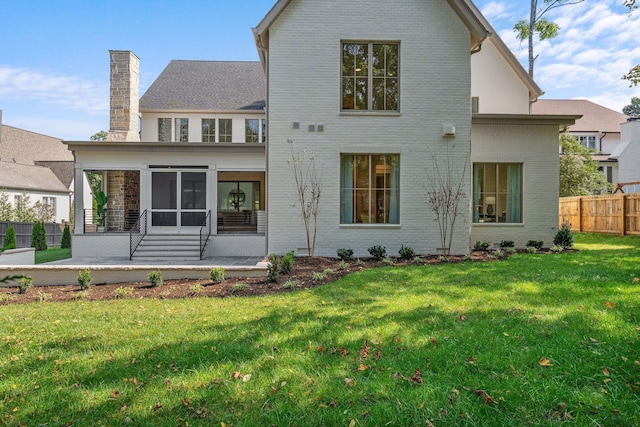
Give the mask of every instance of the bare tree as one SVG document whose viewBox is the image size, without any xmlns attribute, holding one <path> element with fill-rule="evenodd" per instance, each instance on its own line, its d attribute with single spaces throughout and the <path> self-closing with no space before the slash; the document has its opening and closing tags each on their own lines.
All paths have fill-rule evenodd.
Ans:
<svg viewBox="0 0 640 427">
<path fill-rule="evenodd" d="M 467 178 L 466 173 L 469 161 L 468 153 L 462 167 L 454 161 L 453 144 L 447 146 L 447 151 L 443 158 L 432 151 L 430 153 L 432 161 L 431 167 L 426 170 L 426 203 L 435 216 L 434 220 L 438 223 L 441 248 L 446 256 L 450 254 L 456 222 L 460 214 L 460 202 L 467 195 L 464 191 L 464 184 Z"/>
<path fill-rule="evenodd" d="M 321 192 L 321 179 L 316 170 L 315 165 L 316 156 L 315 153 L 308 153 L 306 149 L 302 151 L 302 154 L 294 151 L 293 141 L 288 139 L 292 159 L 287 161 L 291 167 L 294 177 L 294 182 L 298 198 L 294 205 L 298 204 L 305 228 L 308 254 L 314 257 L 317 229 L 317 221 Z"/>
<path fill-rule="evenodd" d="M 544 17 L 550 10 L 563 6 L 580 3 L 585 0 L 543 0 L 541 8 L 538 7 L 538 0 L 531 0 L 529 20 L 523 19 L 516 23 L 514 27 L 517 37 L 522 41 L 527 40 L 529 53 L 529 74 L 533 79 L 534 71 L 534 65 L 537 55 L 534 55 L 534 35 L 537 34 L 540 40 L 552 39 L 556 37 L 560 28 L 555 22 L 550 21 Z"/>
</svg>

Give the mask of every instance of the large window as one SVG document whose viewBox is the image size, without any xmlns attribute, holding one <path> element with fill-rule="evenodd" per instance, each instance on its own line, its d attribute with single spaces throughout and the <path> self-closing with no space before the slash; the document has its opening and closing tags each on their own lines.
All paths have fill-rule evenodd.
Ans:
<svg viewBox="0 0 640 427">
<path fill-rule="evenodd" d="M 202 119 L 202 142 L 206 142 L 215 143 L 215 132 L 216 128 L 215 123 L 215 119 Z"/>
<path fill-rule="evenodd" d="M 172 120 L 169 118 L 158 118 L 158 142 L 170 142 L 171 140 L 172 124 Z"/>
<path fill-rule="evenodd" d="M 232 119 L 219 119 L 219 142 L 232 142 Z"/>
<path fill-rule="evenodd" d="M 383 111 L 399 111 L 399 43 L 378 43 L 344 42 L 342 46 L 342 67 L 341 74 L 342 110 Z"/>
<path fill-rule="evenodd" d="M 343 154 L 341 158 L 341 224 L 348 224 L 360 223 L 367 224 L 399 224 L 399 155 L 359 155 Z"/>
<path fill-rule="evenodd" d="M 473 167 L 473 201 L 474 205 L 473 218 L 475 223 L 489 222 L 512 223 L 522 223 L 522 164 L 516 163 L 475 163 Z"/>
<path fill-rule="evenodd" d="M 189 120 L 186 118 L 175 118 L 175 142 L 189 142 L 189 125 L 188 127 Z"/>
<path fill-rule="evenodd" d="M 245 119 L 245 142 L 250 143 L 259 143 L 259 119 Z"/>
</svg>

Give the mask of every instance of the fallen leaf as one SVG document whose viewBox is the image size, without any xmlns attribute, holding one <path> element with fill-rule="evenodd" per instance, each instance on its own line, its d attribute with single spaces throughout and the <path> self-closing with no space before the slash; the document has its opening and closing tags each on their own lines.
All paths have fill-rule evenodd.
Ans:
<svg viewBox="0 0 640 427">
<path fill-rule="evenodd" d="M 360 348 L 359 353 L 361 358 L 366 360 L 369 354 L 370 348 L 366 339 L 362 347 Z"/>
<path fill-rule="evenodd" d="M 591 338 L 590 337 L 590 341 L 595 344 L 599 344 L 599 341 L 597 339 Z"/>
<path fill-rule="evenodd" d="M 350 352 L 345 347 L 341 347 L 340 352 L 341 355 L 344 356 L 348 355 Z"/>
<path fill-rule="evenodd" d="M 539 364 L 545 367 L 552 366 L 554 365 L 550 363 L 550 360 L 544 357 L 539 360 Z"/>
<path fill-rule="evenodd" d="M 417 384 L 422 384 L 423 382 L 422 376 L 420 371 L 416 369 L 413 376 L 408 380 L 411 382 Z"/>
<path fill-rule="evenodd" d="M 349 427 L 355 427 L 356 423 L 355 419 L 352 419 L 349 424 Z"/>
<path fill-rule="evenodd" d="M 355 384 L 355 380 L 351 378 L 344 378 L 345 384 L 348 386 L 354 386 Z"/>
<path fill-rule="evenodd" d="M 510 336 L 507 332 L 503 332 L 503 334 L 505 337 L 509 337 Z"/>
<path fill-rule="evenodd" d="M 485 404 L 496 404 L 497 402 L 484 390 L 476 390 L 476 392 L 475 392 L 477 396 L 481 396 L 484 398 Z"/>
<path fill-rule="evenodd" d="M 476 359 L 473 357 L 469 357 L 467 360 L 468 363 L 471 364 L 475 365 L 476 363 Z"/>
<path fill-rule="evenodd" d="M 368 366 L 364 364 L 360 364 L 358 370 L 360 371 L 364 371 L 368 369 L 370 368 Z"/>
<path fill-rule="evenodd" d="M 252 375 L 251 374 L 247 374 L 243 376 L 242 379 L 243 382 L 247 382 L 251 379 Z"/>
<path fill-rule="evenodd" d="M 613 302 L 611 302 L 607 301 L 605 304 L 607 308 L 613 308 L 617 305 Z"/>
<path fill-rule="evenodd" d="M 605 376 L 609 376 L 610 374 L 609 370 L 607 369 L 609 368 L 604 367 L 602 370 L 602 371 Z"/>
<path fill-rule="evenodd" d="M 460 315 L 459 318 L 459 320 L 463 321 L 467 321 L 467 317 L 463 315 Z"/>
<path fill-rule="evenodd" d="M 316 348 L 317 351 L 320 352 L 324 352 L 324 350 L 322 346 L 320 345 L 319 344 Z"/>
<path fill-rule="evenodd" d="M 379 349 L 378 348 L 374 354 L 374 359 L 376 360 L 380 360 L 382 357 L 382 351 Z"/>
</svg>

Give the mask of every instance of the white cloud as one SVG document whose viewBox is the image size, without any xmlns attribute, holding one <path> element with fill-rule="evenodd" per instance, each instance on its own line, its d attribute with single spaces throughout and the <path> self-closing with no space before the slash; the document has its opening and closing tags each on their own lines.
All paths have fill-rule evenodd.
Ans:
<svg viewBox="0 0 640 427">
<path fill-rule="evenodd" d="M 630 15 L 627 9 L 621 6 L 621 0 L 586 0 L 582 3 L 558 8 L 552 11 L 547 17 L 561 26 L 558 37 L 534 44 L 535 53 L 538 57 L 535 68 L 535 78 L 537 82 L 546 93 L 545 98 L 587 99 L 618 111 L 630 102 L 631 97 L 640 95 L 640 87 L 629 88 L 628 83 L 620 78 L 634 65 L 640 63 L 640 10 Z M 513 25 L 521 16 L 525 18 L 528 13 L 528 2 L 506 2 L 486 1 L 482 10 L 492 13 L 487 17 L 505 42 L 526 69 L 528 65 L 528 46 L 517 39 L 512 29 Z M 504 16 L 510 13 L 509 9 L 518 8 L 517 13 L 512 13 L 511 21 Z M 483 0 L 477 0 L 481 7 Z"/>
<path fill-rule="evenodd" d="M 71 109 L 85 111 L 89 113 L 103 113 L 109 109 L 108 92 L 108 86 L 96 82 L 86 81 L 74 76 L 67 76 L 48 74 L 32 70 L 0 66 L 0 96 L 6 99 L 14 99 L 27 100 L 46 105 L 52 104 Z"/>
</svg>

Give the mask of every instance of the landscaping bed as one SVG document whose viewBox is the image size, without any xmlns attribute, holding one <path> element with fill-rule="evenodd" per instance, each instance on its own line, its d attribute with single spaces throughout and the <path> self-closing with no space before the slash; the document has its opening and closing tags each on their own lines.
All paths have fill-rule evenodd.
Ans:
<svg viewBox="0 0 640 427">
<path fill-rule="evenodd" d="M 4 304 L 21 304 L 48 301 L 55 302 L 79 300 L 95 301 L 122 298 L 148 298 L 167 299 L 205 297 L 254 296 L 287 292 L 297 289 L 307 289 L 335 281 L 352 272 L 387 265 L 386 261 L 376 261 L 370 258 L 347 261 L 345 269 L 340 269 L 340 260 L 336 258 L 316 257 L 297 257 L 290 274 L 280 274 L 277 282 L 270 282 L 266 276 L 254 278 L 226 278 L 222 283 L 215 283 L 211 280 L 193 279 L 165 280 L 162 286 L 154 287 L 149 281 L 106 284 L 95 283 L 88 291 L 82 291 L 79 286 L 36 286 L 23 294 L 19 294 L 17 287 L 0 288 L 0 302 Z M 432 255 L 420 257 L 421 264 L 435 264 L 446 262 L 482 261 L 498 259 L 487 252 L 475 251 L 469 256 L 450 256 L 446 258 Z M 399 266 L 415 264 L 416 260 L 404 261 L 397 258 L 392 258 L 393 265 Z"/>
</svg>

